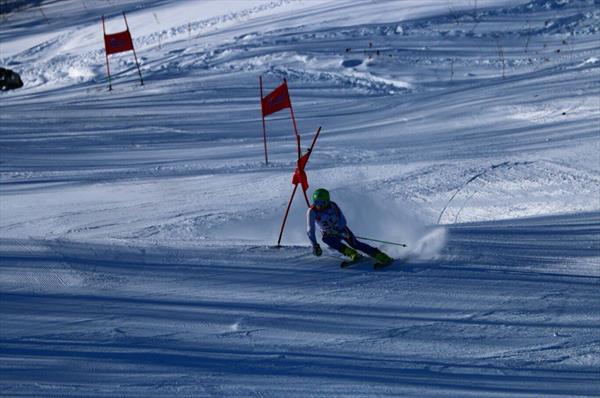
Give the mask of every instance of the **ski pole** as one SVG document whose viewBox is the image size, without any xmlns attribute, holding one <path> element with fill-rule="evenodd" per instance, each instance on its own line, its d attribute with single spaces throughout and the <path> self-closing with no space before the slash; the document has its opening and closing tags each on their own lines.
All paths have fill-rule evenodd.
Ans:
<svg viewBox="0 0 600 398">
<path fill-rule="evenodd" d="M 387 244 L 390 244 L 399 246 L 403 247 L 407 247 L 407 245 L 402 243 L 398 243 L 380 240 L 363 237 L 358 236 L 354 236 L 358 239 L 366 240 L 371 241 Z"/>
</svg>

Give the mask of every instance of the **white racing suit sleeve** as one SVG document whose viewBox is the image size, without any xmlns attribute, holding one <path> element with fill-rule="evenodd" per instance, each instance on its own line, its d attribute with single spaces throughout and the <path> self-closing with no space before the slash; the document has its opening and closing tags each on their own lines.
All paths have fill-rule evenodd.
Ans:
<svg viewBox="0 0 600 398">
<path fill-rule="evenodd" d="M 315 213 L 312 208 L 309 208 L 307 212 L 307 233 L 308 237 L 311 242 L 311 243 L 314 247 L 317 243 L 317 242 L 315 234 Z"/>
</svg>

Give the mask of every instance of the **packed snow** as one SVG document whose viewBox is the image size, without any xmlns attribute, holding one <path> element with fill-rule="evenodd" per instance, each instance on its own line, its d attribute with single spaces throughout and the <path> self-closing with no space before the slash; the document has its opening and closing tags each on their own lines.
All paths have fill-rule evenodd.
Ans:
<svg viewBox="0 0 600 398">
<path fill-rule="evenodd" d="M 493 397 L 600 396 L 600 8 L 595 0 L 197 0 L 67 0 L 3 1 L 0 17 L 0 66 L 19 72 L 26 86 L 0 95 L 0 385 L 4 396 L 385 397 Z M 290 193 L 298 153 L 288 110 L 266 118 L 269 163 L 265 165 L 260 104 L 259 75 L 268 93 L 286 78 L 304 151 L 320 125 L 322 130 L 306 169 L 311 189 L 328 188 L 356 235 L 408 245 L 374 244 L 401 261 L 375 272 L 368 260 L 340 270 L 341 255 L 329 249 L 315 258 L 306 235 L 306 204 L 301 193 L 296 195 L 279 249 L 275 245 Z M 145 84 L 141 85 L 132 52 L 110 55 L 113 90 L 109 92 L 101 20 L 104 14 L 108 34 L 126 29 L 121 12 L 125 10 Z"/>
</svg>

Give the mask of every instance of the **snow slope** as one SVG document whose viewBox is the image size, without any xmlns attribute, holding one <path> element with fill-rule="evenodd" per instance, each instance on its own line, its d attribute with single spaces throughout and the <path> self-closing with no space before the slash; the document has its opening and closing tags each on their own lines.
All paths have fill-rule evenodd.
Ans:
<svg viewBox="0 0 600 398">
<path fill-rule="evenodd" d="M 0 33 L 0 65 L 16 70 L 26 83 L 22 90 L 0 93 L 0 321 L 2 389 L 9 396 L 171 396 L 600 396 L 599 267 L 600 11 L 593 0 L 435 1 L 93 1 L 47 1 L 3 9 Z M 311 188 L 328 187 L 358 235 L 408 243 L 408 249 L 381 246 L 395 256 L 411 255 L 409 262 L 375 274 L 367 264 L 341 271 L 334 253 L 312 258 L 305 235 L 303 198 L 296 197 L 281 250 L 273 248 L 290 191 L 296 148 L 286 112 L 268 118 L 269 165 L 264 165 L 258 82 L 261 74 L 268 90 L 287 78 L 304 148 L 319 125 L 324 127 L 307 169 Z M 107 91 L 99 16 L 106 14 L 108 32 L 123 30 L 120 10 L 126 10 L 146 84 L 140 88 L 131 54 L 110 57 L 114 91 Z"/>
<path fill-rule="evenodd" d="M 311 257 L 305 248 L 272 249 L 259 246 L 226 249 L 201 246 L 182 248 L 80 243 L 68 241 L 3 240 L 3 270 L 2 385 L 6 395 L 102 396 L 116 394 L 130 396 L 452 396 L 594 396 L 599 392 L 598 285 L 597 251 L 600 215 L 596 213 L 502 222 L 487 222 L 450 228 L 449 252 L 443 261 L 422 261 L 376 273 L 363 266 L 341 272 L 334 262 Z"/>
</svg>

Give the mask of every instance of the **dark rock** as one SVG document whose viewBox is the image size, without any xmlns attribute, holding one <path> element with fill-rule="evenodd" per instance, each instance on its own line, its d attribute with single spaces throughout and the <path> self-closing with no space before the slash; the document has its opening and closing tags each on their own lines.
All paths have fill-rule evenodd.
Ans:
<svg viewBox="0 0 600 398">
<path fill-rule="evenodd" d="M 19 75 L 15 72 L 9 69 L 1 68 L 0 66 L 0 90 L 5 91 L 20 88 L 24 85 Z"/>
</svg>

